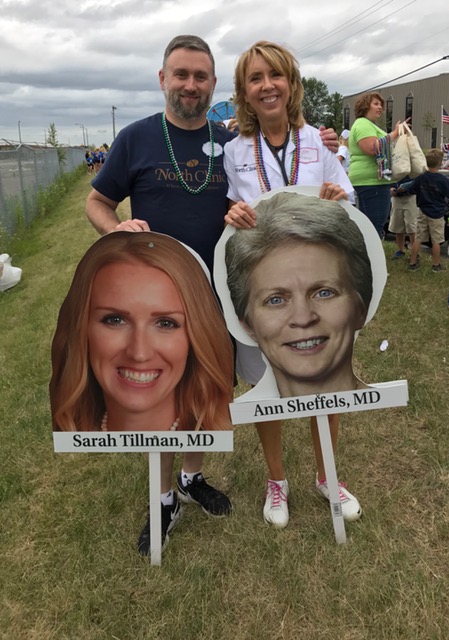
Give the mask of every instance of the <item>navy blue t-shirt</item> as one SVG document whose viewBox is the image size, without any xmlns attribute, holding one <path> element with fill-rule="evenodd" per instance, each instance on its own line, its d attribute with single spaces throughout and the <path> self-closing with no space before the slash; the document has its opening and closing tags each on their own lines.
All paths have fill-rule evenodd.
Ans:
<svg viewBox="0 0 449 640">
<path fill-rule="evenodd" d="M 412 182 L 401 187 L 409 194 L 416 194 L 417 207 L 427 216 L 434 219 L 444 218 L 446 205 L 449 196 L 449 179 L 441 174 L 433 172 L 427 171 L 415 178 Z"/>
<path fill-rule="evenodd" d="M 205 190 L 195 195 L 188 193 L 180 184 L 170 159 L 159 113 L 134 123 L 121 130 L 108 153 L 103 169 L 91 183 L 94 188 L 106 197 L 119 202 L 130 196 L 132 217 L 147 221 L 151 230 L 169 235 L 187 244 L 199 253 L 211 270 L 212 268 L 214 248 L 220 237 L 224 227 L 224 219 L 227 209 L 227 180 L 223 165 L 223 146 L 236 135 L 223 127 L 213 124 L 214 144 L 214 166 L 211 181 Z M 184 180 L 194 190 L 204 183 L 207 173 L 211 149 L 208 125 L 196 130 L 181 129 L 166 121 L 175 157 Z"/>
</svg>

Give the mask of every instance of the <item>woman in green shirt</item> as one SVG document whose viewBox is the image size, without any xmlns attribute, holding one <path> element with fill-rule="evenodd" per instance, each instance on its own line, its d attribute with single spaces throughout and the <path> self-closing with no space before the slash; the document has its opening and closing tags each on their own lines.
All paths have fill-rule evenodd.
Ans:
<svg viewBox="0 0 449 640">
<path fill-rule="evenodd" d="M 385 103 L 384 99 L 378 92 L 370 92 L 364 94 L 357 99 L 354 108 L 356 119 L 351 129 L 349 140 L 349 148 L 351 160 L 349 172 L 349 178 L 355 189 L 358 200 L 358 207 L 372 222 L 381 238 L 384 236 L 384 227 L 388 218 L 390 207 L 391 153 L 391 143 L 398 137 L 400 121 L 389 135 L 375 124 L 383 114 Z"/>
</svg>

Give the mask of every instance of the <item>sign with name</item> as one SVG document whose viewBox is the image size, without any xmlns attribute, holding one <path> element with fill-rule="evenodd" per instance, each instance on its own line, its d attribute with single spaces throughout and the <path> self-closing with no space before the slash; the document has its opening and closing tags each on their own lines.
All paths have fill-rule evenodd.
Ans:
<svg viewBox="0 0 449 640">
<path fill-rule="evenodd" d="M 408 401 L 408 388 L 407 381 L 402 380 L 372 385 L 363 389 L 342 392 L 322 393 L 307 396 L 271 399 L 255 399 L 251 401 L 235 402 L 230 405 L 231 416 L 233 424 L 240 424 L 265 421 L 275 419 L 290 419 L 341 413 L 379 409 L 406 405 Z"/>
<path fill-rule="evenodd" d="M 181 451 L 185 452 L 214 451 L 233 451 L 233 431 L 162 431 L 152 432 L 148 431 L 140 432 L 123 431 L 105 432 L 88 431 L 90 432 L 53 432 L 54 451 L 58 453 L 66 452 L 75 453 L 108 453 L 139 452 L 160 453 Z"/>
<path fill-rule="evenodd" d="M 54 452 L 59 453 L 129 453 L 148 452 L 149 481 L 150 540 L 151 538 L 150 559 L 152 565 L 160 565 L 162 557 L 161 538 L 161 505 L 160 501 L 161 485 L 161 467 L 160 454 L 179 451 L 188 452 L 222 451 L 227 452 L 233 451 L 233 431 L 164 431 L 150 432 L 114 431 L 110 432 L 96 431 L 86 432 L 53 432 Z"/>
</svg>

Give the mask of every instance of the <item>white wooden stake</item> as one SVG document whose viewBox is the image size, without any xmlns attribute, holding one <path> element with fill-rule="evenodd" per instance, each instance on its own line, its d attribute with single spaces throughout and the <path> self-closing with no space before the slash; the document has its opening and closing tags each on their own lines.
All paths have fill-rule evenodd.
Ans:
<svg viewBox="0 0 449 640">
<path fill-rule="evenodd" d="M 337 544 L 342 544 L 346 542 L 346 535 L 341 503 L 339 497 L 339 488 L 329 425 L 329 420 L 327 415 L 317 416 L 319 436 L 329 494 L 331 511 L 335 536 Z"/>
<path fill-rule="evenodd" d="M 150 526 L 150 557 L 151 565 L 161 565 L 162 552 L 161 543 L 161 501 L 160 497 L 161 491 L 161 468 L 160 453 L 149 453 L 148 457 L 149 467 L 149 504 Z"/>
</svg>

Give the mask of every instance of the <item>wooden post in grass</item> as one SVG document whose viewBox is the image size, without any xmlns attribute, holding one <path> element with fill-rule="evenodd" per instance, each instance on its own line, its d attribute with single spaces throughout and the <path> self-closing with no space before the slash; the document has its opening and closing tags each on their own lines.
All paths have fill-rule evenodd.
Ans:
<svg viewBox="0 0 449 640">
<path fill-rule="evenodd" d="M 160 495 L 161 491 L 160 472 L 161 467 L 160 454 L 167 452 L 228 452 L 233 451 L 233 431 L 190 431 L 166 432 L 162 431 L 152 432 L 147 431 L 143 432 L 120 431 L 114 432 L 93 432 L 53 432 L 54 449 L 55 453 L 132 453 L 143 452 L 149 454 L 149 500 L 151 545 L 150 550 L 150 560 L 152 565 L 160 565 L 162 552 L 161 545 L 161 508 Z"/>
<path fill-rule="evenodd" d="M 161 466 L 160 453 L 149 453 L 148 457 L 149 471 L 149 503 L 150 525 L 150 558 L 151 564 L 159 566 L 161 565 L 162 550 L 161 545 L 161 502 L 160 497 L 161 491 L 160 472 Z"/>
<path fill-rule="evenodd" d="M 329 495 L 332 520 L 336 541 L 339 545 L 347 541 L 339 494 L 339 490 L 333 450 L 330 434 L 328 415 L 393 407 L 406 405 L 408 401 L 408 381 L 402 380 L 376 384 L 363 389 L 342 392 L 322 393 L 306 396 L 286 398 L 270 398 L 265 394 L 271 383 L 267 376 L 267 387 L 256 387 L 239 398 L 230 406 L 231 416 L 233 424 L 241 424 L 268 421 L 275 419 L 281 420 L 303 418 L 316 416 Z"/>
<path fill-rule="evenodd" d="M 327 415 L 325 416 L 317 416 L 318 429 L 323 460 L 326 476 L 327 485 L 329 493 L 329 499 L 334 531 L 337 544 L 342 544 L 346 542 L 346 535 L 344 522 L 341 503 L 339 497 L 339 492 L 338 479 L 330 432 L 329 420 Z"/>
</svg>

